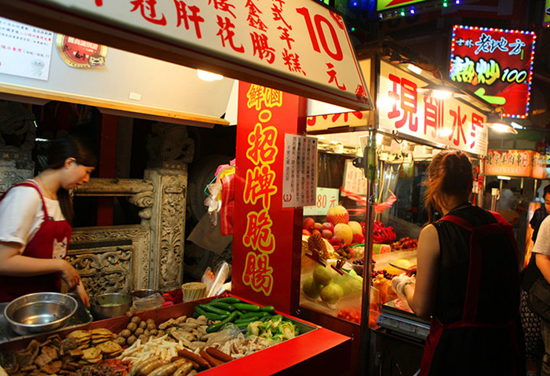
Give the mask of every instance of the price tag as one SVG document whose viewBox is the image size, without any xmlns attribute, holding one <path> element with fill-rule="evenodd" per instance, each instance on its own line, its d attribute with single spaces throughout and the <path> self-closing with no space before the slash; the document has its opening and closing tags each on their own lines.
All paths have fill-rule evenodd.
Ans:
<svg viewBox="0 0 550 376">
<path fill-rule="evenodd" d="M 339 204 L 339 189 L 316 187 L 316 205 L 310 206 L 304 206 L 304 216 L 308 216 L 327 215 L 329 207 L 335 206 Z"/>
</svg>

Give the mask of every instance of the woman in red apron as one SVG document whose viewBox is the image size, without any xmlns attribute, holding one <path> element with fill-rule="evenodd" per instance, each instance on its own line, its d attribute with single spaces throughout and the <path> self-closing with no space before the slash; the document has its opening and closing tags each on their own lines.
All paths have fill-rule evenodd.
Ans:
<svg viewBox="0 0 550 376">
<path fill-rule="evenodd" d="M 77 272 L 65 259 L 71 235 L 73 214 L 72 202 L 68 191 L 88 181 L 97 163 L 97 159 L 85 140 L 72 136 L 64 136 L 53 141 L 49 149 L 47 166 L 39 175 L 12 187 L 0 199 L 0 302 L 6 302 L 28 293 L 60 290 L 60 278 L 65 281 L 70 291 L 75 291 L 86 305 L 89 305 L 89 298 Z"/>
<path fill-rule="evenodd" d="M 517 248 L 511 227 L 500 215 L 472 205 L 468 202 L 473 186 L 472 164 L 463 152 L 446 150 L 435 156 L 427 171 L 429 179 L 425 200 L 431 221 L 420 233 L 417 255 L 417 279 L 402 275 L 394 278 L 393 285 L 398 295 L 407 301 L 415 314 L 422 318 L 431 318 L 431 326 L 423 356 L 420 375 L 465 375 L 525 375 L 524 345 L 519 318 L 520 286 Z M 435 210 L 443 216 L 440 220 L 433 222 Z"/>
</svg>

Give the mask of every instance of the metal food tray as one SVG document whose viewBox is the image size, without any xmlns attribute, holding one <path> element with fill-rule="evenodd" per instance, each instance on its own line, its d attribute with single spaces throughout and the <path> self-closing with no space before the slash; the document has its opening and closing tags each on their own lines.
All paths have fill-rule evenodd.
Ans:
<svg viewBox="0 0 550 376">
<path fill-rule="evenodd" d="M 69 321 L 67 325 L 49 332 L 38 333 L 30 335 L 20 335 L 13 331 L 9 323 L 4 314 L 6 306 L 10 303 L 0 303 L 0 344 L 34 337 L 45 334 L 54 333 L 60 331 L 87 325 L 93 321 L 93 317 L 78 297 L 74 294 L 69 294 L 77 300 L 78 304 L 77 309 Z"/>
</svg>

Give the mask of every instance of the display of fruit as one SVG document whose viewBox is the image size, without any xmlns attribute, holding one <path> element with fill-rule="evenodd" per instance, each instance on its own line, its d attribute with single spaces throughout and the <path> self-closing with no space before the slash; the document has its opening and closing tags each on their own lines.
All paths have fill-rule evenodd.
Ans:
<svg viewBox="0 0 550 376">
<path fill-rule="evenodd" d="M 321 289 L 322 289 L 322 285 L 318 284 L 315 280 L 313 276 L 314 275 L 311 275 L 303 282 L 302 287 L 302 291 L 309 297 L 313 299 L 315 299 L 319 298 Z"/>
<path fill-rule="evenodd" d="M 392 251 L 407 250 L 409 250 L 416 249 L 418 245 L 418 240 L 416 239 L 412 239 L 409 237 L 404 237 L 399 240 L 390 244 Z"/>
<path fill-rule="evenodd" d="M 328 304 L 332 305 L 336 303 L 338 300 L 344 296 L 344 292 L 342 288 L 338 284 L 334 283 L 329 283 L 329 284 L 323 287 L 320 293 L 320 296 L 322 300 Z"/>
<path fill-rule="evenodd" d="M 309 217 L 308 217 L 304 219 L 303 224 L 303 229 L 305 229 L 309 231 L 310 233 L 315 227 L 315 221 L 313 218 Z"/>
<path fill-rule="evenodd" d="M 396 239 L 396 235 L 394 229 L 390 226 L 386 227 L 382 222 L 374 220 L 373 229 L 373 243 L 378 244 L 388 244 L 392 242 Z"/>
<path fill-rule="evenodd" d="M 326 239 L 331 239 L 333 236 L 333 231 L 329 229 L 325 228 L 324 228 L 321 233 L 322 237 Z"/>
<path fill-rule="evenodd" d="M 334 230 L 334 236 L 335 236 L 339 239 L 344 241 L 344 245 L 349 244 L 351 244 L 353 240 L 353 233 L 352 229 L 348 224 L 344 223 L 339 223 L 335 225 Z"/>
<path fill-rule="evenodd" d="M 318 265 L 314 270 L 313 274 L 312 276 L 314 281 L 318 284 L 322 286 L 327 285 L 332 281 L 332 271 L 328 268 L 321 265 Z"/>
<path fill-rule="evenodd" d="M 353 236 L 352 244 L 360 244 L 365 242 L 365 238 L 363 234 L 358 233 L 354 233 Z"/>
<path fill-rule="evenodd" d="M 335 250 L 336 253 L 343 258 L 348 260 L 352 259 L 354 255 L 353 248 L 352 248 L 347 245 L 345 245 L 336 249 Z"/>
<path fill-rule="evenodd" d="M 363 279 L 358 276 L 347 274 L 342 275 L 338 274 L 333 277 L 332 281 L 341 287 L 343 291 L 344 296 L 362 291 L 363 287 Z"/>
<path fill-rule="evenodd" d="M 328 259 L 330 256 L 330 252 L 329 252 L 325 243 L 325 239 L 323 239 L 321 235 L 318 231 L 313 233 L 309 237 L 307 241 L 308 248 L 310 252 L 318 252 L 319 256 L 324 259 Z"/>
<path fill-rule="evenodd" d="M 359 310 L 342 309 L 338 312 L 337 317 L 340 318 L 353 322 L 360 324 L 361 320 L 361 314 Z"/>
<path fill-rule="evenodd" d="M 349 221 L 349 214 L 346 208 L 340 205 L 338 205 L 329 208 L 327 214 L 327 221 L 335 225 L 342 223 L 347 224 Z"/>
<path fill-rule="evenodd" d="M 355 221 L 349 221 L 348 225 L 351 227 L 353 234 L 363 234 L 363 228 L 359 222 Z"/>
</svg>

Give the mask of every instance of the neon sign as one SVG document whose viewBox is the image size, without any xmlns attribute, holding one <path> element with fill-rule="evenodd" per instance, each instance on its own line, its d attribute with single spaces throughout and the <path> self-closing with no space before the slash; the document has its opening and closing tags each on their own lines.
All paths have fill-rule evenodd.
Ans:
<svg viewBox="0 0 550 376">
<path fill-rule="evenodd" d="M 454 81 L 462 84 L 481 98 L 492 104 L 503 108 L 503 116 L 517 118 L 524 118 L 528 115 L 533 63 L 536 37 L 535 32 L 462 26 L 454 25 L 451 51 L 450 78 Z"/>
</svg>

